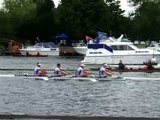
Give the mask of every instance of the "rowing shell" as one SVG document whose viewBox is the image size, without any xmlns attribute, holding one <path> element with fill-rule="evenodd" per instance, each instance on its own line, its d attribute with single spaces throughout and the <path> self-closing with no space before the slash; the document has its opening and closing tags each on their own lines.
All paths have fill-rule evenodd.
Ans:
<svg viewBox="0 0 160 120">
<path fill-rule="evenodd" d="M 32 78 L 36 80 L 42 80 L 46 81 L 51 80 L 56 80 L 60 81 L 71 80 L 86 81 L 90 81 L 94 82 L 101 81 L 113 81 L 118 80 L 116 81 L 127 80 L 153 80 L 151 81 L 156 80 L 160 80 L 160 78 L 154 78 L 138 77 L 109 77 L 105 78 L 91 77 L 77 77 L 71 76 L 55 77 L 53 76 L 45 77 L 30 75 L 19 75 L 10 74 L 6 75 L 0 75 L 0 77 L 13 77 L 28 78 Z"/>
<path fill-rule="evenodd" d="M 28 75 L 17 75 L 9 74 L 11 75 L 7 74 L 9 75 L 0 75 L 0 77 L 13 77 L 28 78 L 34 78 L 36 80 L 45 80 L 43 81 L 52 80 L 56 80 L 54 81 L 58 80 L 56 81 L 72 80 L 85 81 L 90 81 L 94 82 L 101 81 L 108 81 L 108 78 L 104 78 L 90 77 L 81 77 L 69 76 L 57 77 L 53 76 L 45 77 L 40 76 Z"/>
</svg>

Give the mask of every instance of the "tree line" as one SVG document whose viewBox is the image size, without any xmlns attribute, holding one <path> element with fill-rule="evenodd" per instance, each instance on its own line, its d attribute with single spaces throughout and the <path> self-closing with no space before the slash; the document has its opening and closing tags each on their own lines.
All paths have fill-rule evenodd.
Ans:
<svg viewBox="0 0 160 120">
<path fill-rule="evenodd" d="M 106 32 L 108 36 L 113 36 L 117 37 L 121 34 L 126 34 L 124 35 L 132 40 L 141 40 L 145 41 L 150 40 L 154 40 L 159 41 L 160 37 L 160 2 L 159 0 L 127 0 L 131 5 L 135 7 L 135 11 L 131 13 L 127 16 L 123 16 L 125 11 L 120 8 L 120 0 L 62 0 L 58 7 L 56 8 L 52 0 L 4 0 L 3 5 L 0 11 L 0 36 L 5 34 L 9 35 L 22 37 L 34 41 L 38 37 L 47 41 L 55 40 L 57 35 L 62 32 L 69 36 L 70 40 L 79 40 L 84 39 L 86 35 L 90 36 L 94 38 L 96 35 L 97 31 L 101 31 Z M 24 40 L 20 42 L 25 42 Z"/>
</svg>

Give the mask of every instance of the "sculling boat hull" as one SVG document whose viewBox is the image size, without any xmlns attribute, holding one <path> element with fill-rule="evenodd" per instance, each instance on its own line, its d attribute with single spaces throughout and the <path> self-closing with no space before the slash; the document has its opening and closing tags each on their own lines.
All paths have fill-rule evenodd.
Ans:
<svg viewBox="0 0 160 120">
<path fill-rule="evenodd" d="M 37 80 L 41 80 L 45 81 L 52 80 L 56 80 L 60 81 L 71 80 L 86 81 L 96 82 L 100 81 L 99 82 L 116 81 L 120 81 L 129 80 L 134 80 L 141 81 L 146 80 L 153 81 L 158 80 L 156 81 L 160 80 L 160 78 L 156 78 L 148 77 L 150 78 L 146 77 L 123 77 L 115 76 L 103 78 L 93 77 L 75 77 L 71 76 L 59 77 L 43 77 L 39 76 L 27 75 L 29 76 L 23 75 L 0 75 L 0 77 L 14 77 L 25 78 L 29 79 L 31 78 Z"/>
</svg>

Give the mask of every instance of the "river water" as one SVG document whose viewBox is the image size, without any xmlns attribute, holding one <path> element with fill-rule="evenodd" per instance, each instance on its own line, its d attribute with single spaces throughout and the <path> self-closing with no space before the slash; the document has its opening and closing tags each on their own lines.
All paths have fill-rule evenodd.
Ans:
<svg viewBox="0 0 160 120">
<path fill-rule="evenodd" d="M 0 113 L 3 114 L 17 113 L 34 114 L 60 115 L 78 115 L 101 116 L 112 116 L 117 117 L 121 116 L 128 117 L 160 117 L 160 81 L 156 80 L 120 80 L 103 82 L 79 81 L 70 80 L 62 81 L 56 81 L 52 80 L 46 81 L 40 81 L 32 79 L 27 78 L 13 77 L 0 77 Z M 69 57 L 64 57 L 60 56 L 54 57 L 34 58 L 26 57 L 8 57 L 0 57 L 0 68 L 11 69 L 30 69 L 34 68 L 37 62 L 41 63 L 43 68 L 51 69 L 55 67 L 57 63 L 61 63 L 64 68 L 71 69 L 75 69 L 79 66 L 80 62 L 83 58 L 82 56 L 80 57 L 75 56 Z M 151 77 L 160 77 L 159 73 L 115 73 L 116 75 L 121 76 Z M 32 74 L 32 71 L 22 71 L 16 70 L 12 71 L 4 70 L 0 70 L 1 74 L 21 74 L 25 72 Z"/>
</svg>

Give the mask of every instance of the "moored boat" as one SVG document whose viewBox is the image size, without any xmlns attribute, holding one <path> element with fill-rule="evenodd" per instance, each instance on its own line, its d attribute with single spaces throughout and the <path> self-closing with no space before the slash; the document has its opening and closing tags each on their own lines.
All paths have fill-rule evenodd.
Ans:
<svg viewBox="0 0 160 120">
<path fill-rule="evenodd" d="M 156 68 L 154 69 L 123 69 L 125 70 L 117 69 L 109 69 L 113 72 L 145 72 L 149 73 L 156 72 L 160 72 L 160 69 Z M 96 71 L 100 68 L 90 68 L 91 70 Z"/>
<path fill-rule="evenodd" d="M 21 49 L 19 49 L 22 56 L 23 55 L 27 55 L 25 56 L 34 55 L 43 55 L 54 56 L 58 56 L 59 54 L 59 50 L 57 46 L 56 48 L 56 45 L 52 42 L 39 42 L 41 43 L 37 43 L 33 46 L 28 46 Z"/>
<path fill-rule="evenodd" d="M 83 61 L 80 61 L 86 64 L 101 64 L 106 63 L 110 65 L 118 65 L 119 61 L 122 60 L 124 64 L 129 65 L 141 65 L 145 62 L 149 61 L 151 58 L 155 57 L 155 58 L 159 64 L 160 60 L 160 52 L 145 48 L 143 49 L 137 48 L 133 43 L 129 41 L 125 42 L 122 42 L 120 38 L 120 40 L 117 39 L 113 40 L 107 39 L 102 41 L 104 42 L 99 42 L 101 41 L 97 39 L 96 43 L 94 44 L 88 44 L 88 48 L 86 54 L 86 55 Z"/>
</svg>

